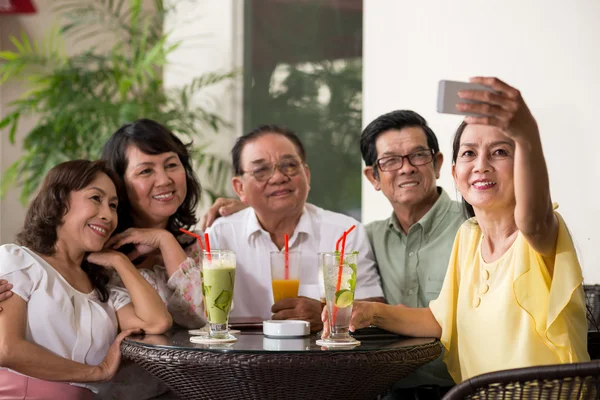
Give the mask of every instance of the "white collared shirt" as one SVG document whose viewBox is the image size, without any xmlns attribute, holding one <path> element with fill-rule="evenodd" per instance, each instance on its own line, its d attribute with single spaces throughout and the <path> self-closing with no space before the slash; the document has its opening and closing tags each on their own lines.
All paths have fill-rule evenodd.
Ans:
<svg viewBox="0 0 600 400">
<path fill-rule="evenodd" d="M 0 278 L 8 280 L 13 286 L 12 292 L 23 299 L 27 304 L 27 313 L 25 331 L 25 339 L 40 346 L 61 357 L 84 364 L 97 365 L 102 362 L 117 335 L 118 329 L 117 311 L 132 302 L 126 289 L 108 285 L 109 297 L 107 302 L 100 301 L 96 290 L 86 294 L 74 289 L 62 275 L 40 256 L 28 248 L 11 244 L 0 246 Z M 72 385 L 86 387 L 96 393 L 101 383 L 72 383 Z"/>
<path fill-rule="evenodd" d="M 208 231 L 212 249 L 228 249 L 236 252 L 236 274 L 234 290 L 234 306 L 231 312 L 231 317 L 259 317 L 268 319 L 272 316 L 273 294 L 271 283 L 270 258 L 270 251 L 280 251 L 270 238 L 270 234 L 261 227 L 253 209 L 249 207 L 233 215 L 217 219 Z M 329 211 L 307 203 L 300 219 L 289 241 L 289 250 L 301 251 L 301 266 L 299 295 L 316 299 L 320 299 L 317 253 L 334 251 L 336 242 L 344 231 L 356 224 L 356 228 L 347 236 L 346 252 L 358 250 L 358 268 L 355 298 L 360 299 L 375 297 L 383 297 L 380 281 L 373 255 L 364 226 L 354 219 L 345 215 Z"/>
</svg>

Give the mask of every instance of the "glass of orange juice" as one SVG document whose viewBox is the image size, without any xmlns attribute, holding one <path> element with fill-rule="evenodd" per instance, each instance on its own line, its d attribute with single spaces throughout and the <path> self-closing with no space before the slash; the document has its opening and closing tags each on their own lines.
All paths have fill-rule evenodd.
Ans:
<svg viewBox="0 0 600 400">
<path fill-rule="evenodd" d="M 283 251 L 274 251 L 270 253 L 270 261 L 274 302 L 275 304 L 282 299 L 297 297 L 300 283 L 300 251 L 290 251 L 287 253 L 288 259 L 288 270 L 286 274 L 286 253 Z"/>
</svg>

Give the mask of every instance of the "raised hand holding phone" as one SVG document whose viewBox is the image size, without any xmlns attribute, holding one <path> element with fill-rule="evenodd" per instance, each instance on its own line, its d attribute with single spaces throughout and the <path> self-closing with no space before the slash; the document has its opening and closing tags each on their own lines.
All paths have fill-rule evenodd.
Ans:
<svg viewBox="0 0 600 400">
<path fill-rule="evenodd" d="M 522 97 L 520 91 L 495 77 L 476 77 L 469 80 L 474 83 L 481 84 L 493 89 L 495 93 L 487 93 L 479 91 L 468 90 L 459 92 L 461 102 L 458 106 L 459 110 L 480 115 L 465 117 L 465 123 L 495 126 L 501 129 L 510 137 L 516 141 L 525 138 L 539 140 L 539 133 L 536 121 Z M 465 102 L 467 100 L 479 102 L 469 104 Z"/>
<path fill-rule="evenodd" d="M 468 82 L 440 81 L 438 96 L 438 112 L 451 114 L 466 115 L 465 122 L 471 124 L 489 125 L 498 127 L 514 139 L 525 137 L 535 136 L 539 134 L 536 122 L 518 90 L 499 79 L 494 77 L 474 77 Z"/>
<path fill-rule="evenodd" d="M 464 103 L 479 104 L 483 101 L 464 99 L 459 96 L 459 92 L 464 91 L 482 91 L 488 93 L 495 93 L 495 91 L 491 88 L 482 84 L 473 82 L 464 82 L 445 80 L 440 80 L 438 87 L 437 111 L 441 113 L 463 115 L 480 116 L 481 114 L 461 110 L 457 107 L 459 103 Z"/>
</svg>

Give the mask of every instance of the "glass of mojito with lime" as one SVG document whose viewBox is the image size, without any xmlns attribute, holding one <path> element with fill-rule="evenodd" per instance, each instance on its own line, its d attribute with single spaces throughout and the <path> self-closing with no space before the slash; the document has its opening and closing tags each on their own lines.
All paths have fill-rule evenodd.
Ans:
<svg viewBox="0 0 600 400">
<path fill-rule="evenodd" d="M 322 341 L 331 344 L 357 344 L 360 343 L 349 334 L 349 326 L 354 298 L 356 284 L 357 270 L 357 260 L 358 252 L 349 252 L 344 255 L 340 271 L 340 252 L 334 252 L 318 253 L 319 269 L 322 270 L 325 293 L 326 306 L 328 310 L 330 329 L 330 336 Z"/>
<path fill-rule="evenodd" d="M 204 251 L 202 263 L 203 267 L 202 278 L 202 288 L 209 326 L 209 338 L 233 340 L 237 338 L 229 334 L 228 325 L 228 320 L 232 303 L 234 287 L 236 266 L 236 260 L 235 253 L 230 250 L 211 250 L 210 252 Z"/>
</svg>

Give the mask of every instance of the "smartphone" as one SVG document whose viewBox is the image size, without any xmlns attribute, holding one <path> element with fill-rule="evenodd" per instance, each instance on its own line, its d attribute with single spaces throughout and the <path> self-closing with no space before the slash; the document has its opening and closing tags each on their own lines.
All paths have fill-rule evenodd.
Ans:
<svg viewBox="0 0 600 400">
<path fill-rule="evenodd" d="M 365 340 L 368 339 L 377 339 L 381 340 L 388 339 L 397 339 L 402 336 L 392 332 L 387 331 L 375 326 L 369 326 L 369 327 L 358 329 L 354 332 L 350 332 L 350 335 L 357 339 Z"/>
<path fill-rule="evenodd" d="M 462 99 L 458 96 L 458 92 L 464 90 L 479 90 L 496 93 L 494 90 L 486 86 L 476 83 L 464 82 L 445 80 L 440 80 L 438 88 L 437 111 L 440 113 L 476 116 L 480 116 L 480 114 L 463 112 L 458 110 L 455 106 L 459 103 L 480 103 L 482 102 Z"/>
<path fill-rule="evenodd" d="M 263 323 L 263 318 L 259 317 L 231 317 L 228 322 L 228 326 L 231 328 L 243 330 L 246 329 L 262 329 Z"/>
</svg>

